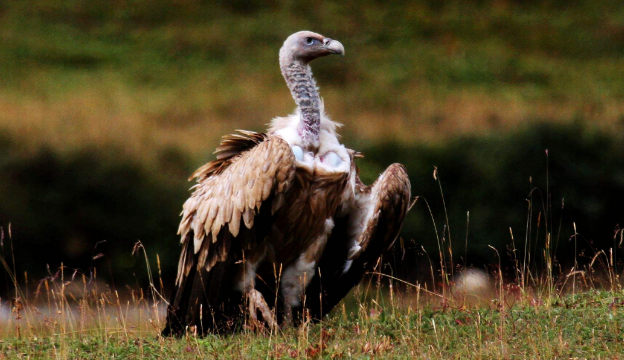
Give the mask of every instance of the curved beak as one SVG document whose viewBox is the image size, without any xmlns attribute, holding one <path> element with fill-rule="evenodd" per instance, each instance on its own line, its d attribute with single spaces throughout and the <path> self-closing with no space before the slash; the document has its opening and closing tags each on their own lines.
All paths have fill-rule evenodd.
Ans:
<svg viewBox="0 0 624 360">
<path fill-rule="evenodd" d="M 330 54 L 338 54 L 344 56 L 345 52 L 344 47 L 339 41 L 330 39 L 331 38 L 325 38 L 323 42 L 323 46 L 328 50 Z"/>
</svg>

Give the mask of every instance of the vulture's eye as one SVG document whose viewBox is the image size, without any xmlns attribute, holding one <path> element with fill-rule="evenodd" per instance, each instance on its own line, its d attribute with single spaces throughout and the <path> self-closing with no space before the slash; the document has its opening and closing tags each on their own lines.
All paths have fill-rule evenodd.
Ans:
<svg viewBox="0 0 624 360">
<path fill-rule="evenodd" d="M 305 38 L 305 41 L 306 45 L 310 45 L 314 44 L 314 40 L 316 40 L 310 37 L 306 37 L 308 38 Z"/>
</svg>

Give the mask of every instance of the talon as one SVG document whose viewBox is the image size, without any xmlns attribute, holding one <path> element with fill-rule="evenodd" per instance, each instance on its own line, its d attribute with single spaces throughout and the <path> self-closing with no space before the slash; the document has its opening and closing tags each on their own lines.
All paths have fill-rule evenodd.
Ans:
<svg viewBox="0 0 624 360">
<path fill-rule="evenodd" d="M 259 291 L 255 289 L 250 289 L 247 294 L 249 303 L 250 323 L 251 327 L 260 328 L 262 327 L 260 322 L 257 318 L 257 311 L 259 310 L 270 329 L 277 330 L 278 326 L 275 315 L 271 310 L 264 299 L 262 295 Z"/>
</svg>

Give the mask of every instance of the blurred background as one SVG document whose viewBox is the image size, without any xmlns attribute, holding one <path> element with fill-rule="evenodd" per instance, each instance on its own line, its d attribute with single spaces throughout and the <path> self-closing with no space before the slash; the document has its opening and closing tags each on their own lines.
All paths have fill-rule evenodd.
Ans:
<svg viewBox="0 0 624 360">
<path fill-rule="evenodd" d="M 501 252 L 502 266 L 509 266 L 515 248 L 527 247 L 535 258 L 554 255 L 563 270 L 575 261 L 590 260 L 596 249 L 611 249 L 616 263 L 623 254 L 618 230 L 624 221 L 624 8 L 621 1 L 564 0 L 536 1 L 505 0 L 335 1 L 67 0 L 0 1 L 0 198 L 1 254 L 22 283 L 54 274 L 60 266 L 92 273 L 118 286 L 146 286 L 146 259 L 131 254 L 138 239 L 144 244 L 153 270 L 158 256 L 165 286 L 172 286 L 179 250 L 176 232 L 182 204 L 189 194 L 187 178 L 195 168 L 208 161 L 221 136 L 237 129 L 262 130 L 273 117 L 289 114 L 295 107 L 278 69 L 277 54 L 285 37 L 305 28 L 342 41 L 347 56 L 319 59 L 312 65 L 330 116 L 345 126 L 340 130 L 344 144 L 366 154 L 359 163 L 363 180 L 370 183 L 393 161 L 405 164 L 411 176 L 413 195 L 420 197 L 406 220 L 401 241 L 387 258 L 386 270 L 410 281 L 422 281 L 429 275 L 429 261 L 439 263 L 438 243 L 453 250 L 454 263 L 486 267 L 499 261 L 489 244 Z M 10 290 L 8 273 L 2 269 L 0 294 Z"/>
</svg>

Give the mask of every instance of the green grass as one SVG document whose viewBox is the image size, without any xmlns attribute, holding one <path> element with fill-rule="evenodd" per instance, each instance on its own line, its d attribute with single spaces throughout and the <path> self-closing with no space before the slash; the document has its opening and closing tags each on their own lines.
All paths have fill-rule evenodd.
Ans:
<svg viewBox="0 0 624 360">
<path fill-rule="evenodd" d="M 527 122 L 544 121 L 572 122 L 579 117 L 597 127 L 610 129 L 624 120 L 624 78 L 620 75 L 624 64 L 624 11 L 619 1 L 578 0 L 564 5 L 559 1 L 536 2 L 496 1 L 398 2 L 328 2 L 309 7 L 292 3 L 169 1 L 134 1 L 130 2 L 32 0 L 3 4 L 0 14 L 0 126 L 28 141 L 30 148 L 46 145 L 62 149 L 76 149 L 88 144 L 126 146 L 128 152 L 144 161 L 161 146 L 172 146 L 195 152 L 203 150 L 207 141 L 214 143 L 218 135 L 239 126 L 260 130 L 272 117 L 289 113 L 294 106 L 277 68 L 277 51 L 288 34 L 301 29 L 313 29 L 344 42 L 347 57 L 318 60 L 313 66 L 330 114 L 345 125 L 347 139 L 388 140 L 436 142 L 460 134 L 509 130 Z M 128 135 L 136 140 L 127 145 Z"/>
<path fill-rule="evenodd" d="M 142 330 L 118 322 L 117 326 L 97 329 L 97 324 L 90 324 L 83 330 L 39 334 L 25 330 L 21 338 L 4 335 L 0 343 L 0 358 L 61 359 L 158 359 L 229 359 L 289 359 L 321 358 L 328 359 L 417 358 L 440 359 L 481 359 L 500 358 L 509 359 L 618 358 L 624 351 L 624 292 L 590 291 L 582 294 L 564 296 L 548 303 L 537 299 L 501 305 L 496 298 L 491 303 L 478 306 L 460 306 L 457 302 L 408 306 L 386 303 L 379 307 L 373 303 L 362 304 L 351 312 L 336 311 L 329 319 L 320 324 L 308 324 L 299 328 L 273 334 L 267 332 L 258 334 L 248 331 L 228 336 L 215 335 L 199 338 L 190 335 L 181 339 L 159 337 L 157 329 L 145 330 L 147 319 Z"/>
<path fill-rule="evenodd" d="M 122 292 L 97 280 L 97 271 L 89 275 L 63 268 L 37 283 L 36 287 L 18 285 L 5 258 L 0 257 L 7 273 L 13 278 L 15 291 L 11 301 L 0 302 L 0 359 L 261 359 L 371 359 L 376 358 L 409 359 L 416 358 L 439 359 L 589 359 L 618 358 L 624 351 L 624 295 L 620 273 L 616 271 L 612 256 L 602 252 L 596 254 L 589 265 L 562 273 L 549 258 L 543 263 L 544 271 L 533 270 L 532 261 L 514 263 L 515 278 L 503 279 L 503 271 L 496 267 L 479 285 L 462 287 L 460 277 L 448 277 L 453 256 L 445 244 L 441 244 L 441 271 L 435 283 L 413 284 L 389 275 L 373 272 L 343 300 L 325 320 L 317 324 L 304 321 L 302 325 L 273 332 L 266 329 L 253 331 L 244 324 L 237 334 L 214 334 L 201 338 L 194 336 L 191 329 L 183 338 L 162 338 L 159 331 L 164 327 L 166 299 L 162 297 L 163 285 L 159 267 L 157 273 L 146 267 L 150 286 L 144 289 L 127 287 Z M 136 244 L 134 253 L 147 260 L 148 256 L 141 244 Z M 547 242 L 542 250 L 550 257 L 551 247 Z"/>
</svg>

